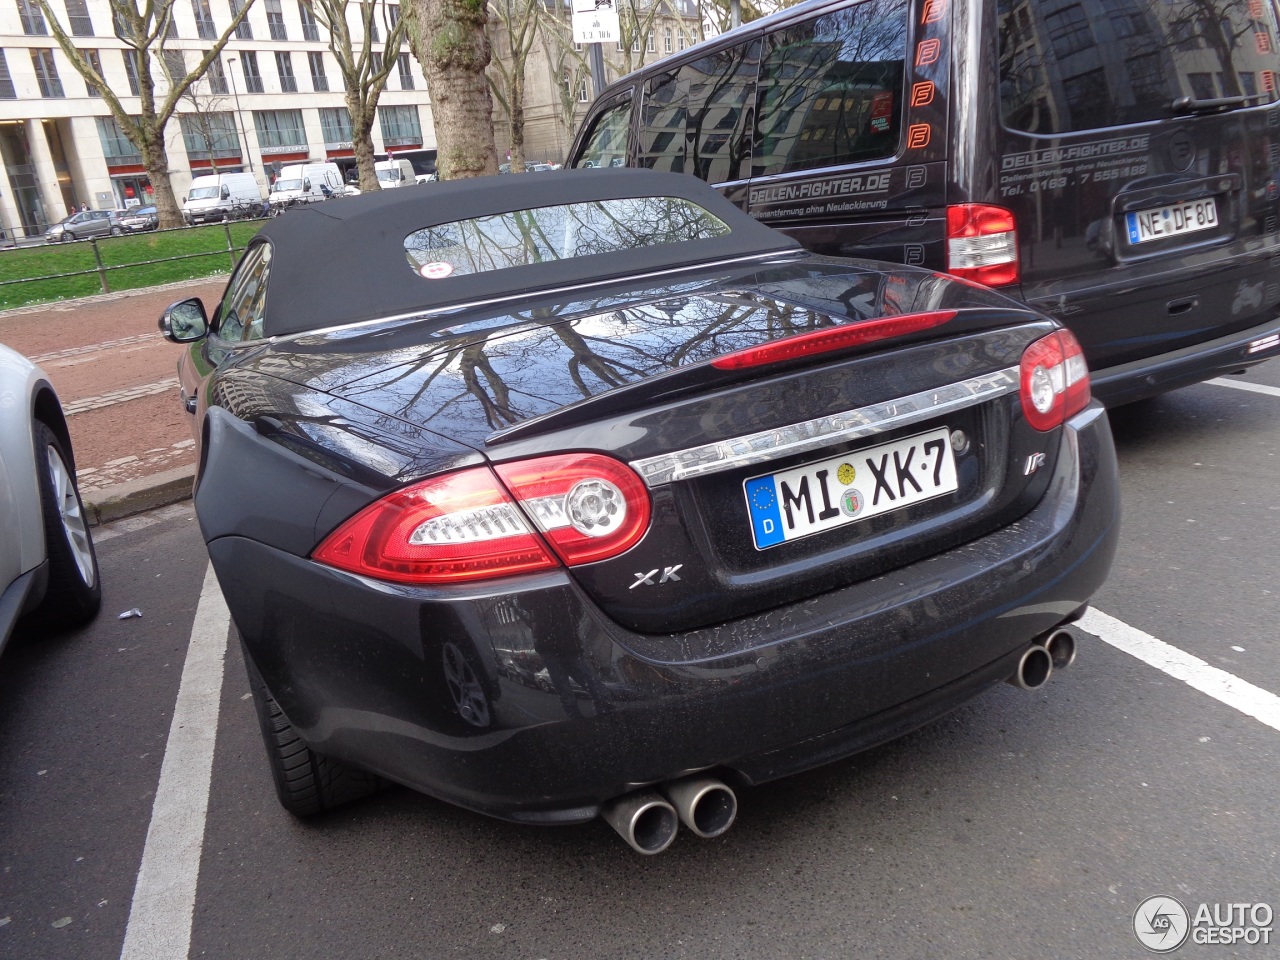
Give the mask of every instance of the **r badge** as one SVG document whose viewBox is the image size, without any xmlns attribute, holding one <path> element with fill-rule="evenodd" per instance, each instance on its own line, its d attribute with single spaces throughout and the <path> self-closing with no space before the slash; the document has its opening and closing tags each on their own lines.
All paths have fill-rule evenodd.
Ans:
<svg viewBox="0 0 1280 960">
<path fill-rule="evenodd" d="M 1038 470 L 1046 462 L 1046 455 L 1042 452 L 1038 452 L 1028 456 L 1024 466 L 1024 476 L 1029 476 Z"/>
</svg>

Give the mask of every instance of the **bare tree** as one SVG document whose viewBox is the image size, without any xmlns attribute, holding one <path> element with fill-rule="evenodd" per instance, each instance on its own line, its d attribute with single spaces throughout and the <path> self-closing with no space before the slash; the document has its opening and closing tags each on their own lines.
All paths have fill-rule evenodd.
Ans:
<svg viewBox="0 0 1280 960">
<path fill-rule="evenodd" d="M 553 78 L 559 78 L 556 118 L 561 127 L 566 148 L 576 128 L 579 92 L 589 80 L 590 72 L 585 55 L 576 49 L 570 19 L 571 9 L 568 4 L 562 5 L 552 2 L 553 9 L 546 10 L 541 23 L 539 33 L 544 54 Z"/>
<path fill-rule="evenodd" d="M 126 45 L 124 52 L 137 79 L 139 106 L 135 115 L 127 111 L 116 93 L 112 91 L 85 53 L 78 49 L 47 0 L 36 0 L 62 52 L 85 81 L 97 89 L 122 133 L 139 152 L 151 183 L 161 228 L 180 226 L 182 221 L 171 183 L 165 140 L 165 128 L 183 95 L 192 84 L 205 74 L 211 62 L 220 55 L 229 38 L 244 19 L 255 0 L 245 0 L 227 27 L 191 70 L 175 69 L 177 58 L 165 58 L 164 42 L 172 28 L 174 0 L 108 0 L 117 35 Z M 168 90 L 159 102 L 155 72 L 157 65 Z"/>
<path fill-rule="evenodd" d="M 357 163 L 361 191 L 380 190 L 375 168 L 372 132 L 378 103 L 390 73 L 395 67 L 401 46 L 407 35 L 407 26 L 403 16 L 392 17 L 390 11 L 399 7 L 371 0 L 305 0 L 317 20 L 328 32 L 330 50 L 338 63 L 345 87 L 345 98 L 352 127 L 352 147 Z M 355 15 L 355 30 L 348 18 L 352 11 Z M 375 38 L 380 35 L 384 37 L 380 46 Z"/>
<path fill-rule="evenodd" d="M 179 116 L 180 121 L 185 117 L 188 123 L 194 126 L 205 146 L 212 169 L 216 172 L 218 168 L 218 153 L 229 150 L 236 145 L 238 138 L 233 124 L 230 128 L 217 121 L 230 115 L 229 102 L 226 97 L 202 90 L 199 82 L 189 86 L 181 98 L 190 109 Z"/>
<path fill-rule="evenodd" d="M 489 22 L 509 48 L 504 55 L 493 58 L 489 80 L 493 95 L 505 111 L 508 119 L 510 154 L 510 166 L 512 173 L 524 173 L 524 106 L 527 59 L 538 37 L 542 0 L 489 0 Z"/>
<path fill-rule="evenodd" d="M 491 45 L 486 31 L 487 11 L 485 0 L 406 0 L 410 44 L 423 69 L 431 95 L 438 150 L 437 169 L 442 180 L 493 174 L 497 171 L 496 150 L 494 145 L 492 96 L 485 73 L 491 58 Z"/>
</svg>

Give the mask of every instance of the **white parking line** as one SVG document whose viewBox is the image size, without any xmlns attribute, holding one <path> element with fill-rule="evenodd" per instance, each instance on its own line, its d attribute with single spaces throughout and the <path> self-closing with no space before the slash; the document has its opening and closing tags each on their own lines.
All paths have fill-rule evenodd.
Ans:
<svg viewBox="0 0 1280 960">
<path fill-rule="evenodd" d="M 1280 731 L 1280 697 L 1211 665 L 1194 656 L 1095 609 L 1090 609 L 1077 624 L 1082 629 L 1097 636 L 1105 642 L 1274 729 Z"/>
<path fill-rule="evenodd" d="M 1276 397 L 1280 397 L 1280 388 L 1244 381 L 1231 380 L 1223 378 L 1215 378 L 1204 382 L 1209 384 L 1258 393 Z"/>
<path fill-rule="evenodd" d="M 211 565 L 207 571 L 197 608 L 128 921 L 120 960 L 186 960 L 189 954 L 192 920 L 204 834 L 229 624 L 229 614 Z"/>
</svg>

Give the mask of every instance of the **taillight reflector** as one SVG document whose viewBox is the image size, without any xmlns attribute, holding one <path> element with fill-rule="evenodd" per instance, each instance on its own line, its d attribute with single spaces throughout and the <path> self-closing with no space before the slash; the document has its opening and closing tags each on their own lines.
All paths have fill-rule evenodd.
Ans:
<svg viewBox="0 0 1280 960">
<path fill-rule="evenodd" d="M 711 365 L 717 369 L 732 370 L 756 367 L 785 361 L 901 336 L 946 323 L 956 315 L 955 309 L 901 315 L 806 332 L 775 341 L 725 354 L 712 360 Z"/>
<path fill-rule="evenodd" d="M 1025 349 L 1020 362 L 1020 397 L 1024 414 L 1031 427 L 1043 431 L 1051 430 L 1087 406 L 1091 398 L 1089 375 L 1081 346 L 1071 332 L 1064 329 L 1037 340 Z"/>
<path fill-rule="evenodd" d="M 648 494 L 639 478 L 624 463 L 596 454 L 567 454 L 514 462 L 496 468 L 478 467 L 423 481 L 388 495 L 347 520 L 313 551 L 312 559 L 343 570 L 393 582 L 416 584 L 440 584 L 484 580 L 558 567 L 557 558 L 570 566 L 615 557 L 637 543 L 648 529 L 650 511 Z"/>
<path fill-rule="evenodd" d="M 947 207 L 947 272 L 988 286 L 1001 286 L 1017 283 L 1019 279 L 1018 249 L 1015 218 L 1012 212 L 1004 208 L 982 204 L 959 204 Z"/>
</svg>

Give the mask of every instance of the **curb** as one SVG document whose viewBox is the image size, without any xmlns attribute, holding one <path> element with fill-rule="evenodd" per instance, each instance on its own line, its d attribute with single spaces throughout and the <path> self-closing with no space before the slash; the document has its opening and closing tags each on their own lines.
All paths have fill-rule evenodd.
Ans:
<svg viewBox="0 0 1280 960">
<path fill-rule="evenodd" d="M 191 464 L 112 486 L 82 497 L 90 524 L 97 526 L 130 517 L 140 513 L 186 500 L 192 496 L 196 465 Z"/>
</svg>

